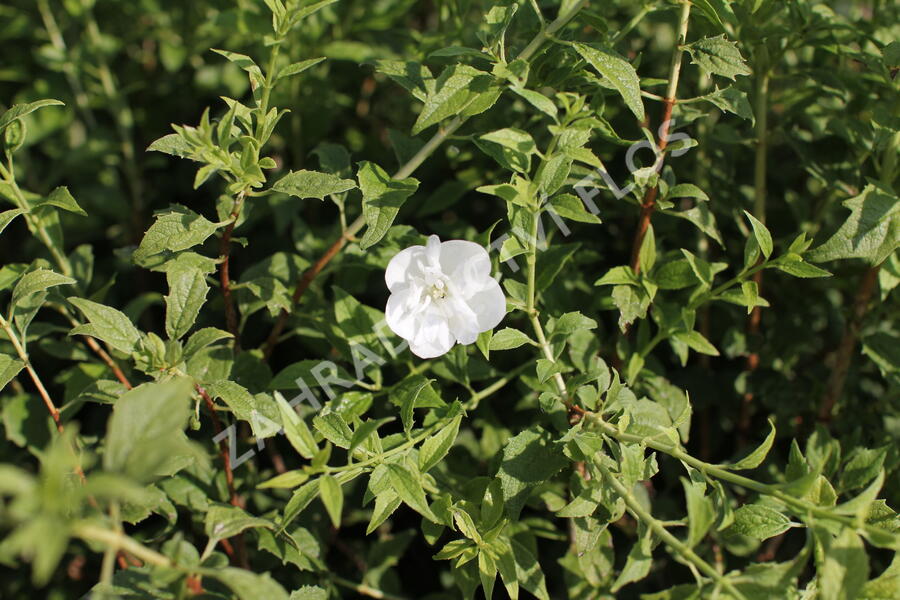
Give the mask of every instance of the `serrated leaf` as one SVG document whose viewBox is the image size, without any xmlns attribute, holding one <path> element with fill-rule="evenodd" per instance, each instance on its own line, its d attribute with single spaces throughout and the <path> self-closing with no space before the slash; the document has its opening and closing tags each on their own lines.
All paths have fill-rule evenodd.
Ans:
<svg viewBox="0 0 900 600">
<path fill-rule="evenodd" d="M 645 117 L 644 107 L 641 98 L 640 80 L 633 66 L 624 58 L 611 49 L 597 48 L 580 43 L 575 43 L 574 47 L 579 54 L 610 83 L 619 93 L 627 106 L 639 121 L 643 121 Z"/>
<path fill-rule="evenodd" d="M 200 215 L 183 207 L 174 207 L 171 211 L 158 216 L 156 220 L 147 231 L 133 257 L 138 264 L 155 255 L 166 251 L 177 252 L 188 249 L 202 243 L 208 238 L 219 228 L 221 224 L 211 222 Z"/>
<path fill-rule="evenodd" d="M 327 195 L 341 193 L 356 188 L 356 183 L 352 180 L 340 178 L 333 174 L 314 171 L 301 170 L 294 172 L 290 172 L 272 186 L 273 190 L 302 198 L 316 198 L 322 201 Z"/>
<path fill-rule="evenodd" d="M 13 311 L 15 310 L 16 304 L 23 299 L 36 293 L 44 291 L 52 287 L 63 285 L 71 285 L 77 282 L 73 279 L 47 269 L 38 269 L 29 272 L 22 276 L 13 290 L 11 302 Z"/>
<path fill-rule="evenodd" d="M 734 513 L 734 521 L 728 531 L 759 540 L 764 540 L 782 533 L 791 527 L 790 521 L 785 515 L 770 507 L 760 504 L 747 504 L 737 509 Z"/>
<path fill-rule="evenodd" d="M 191 384 L 185 379 L 177 379 L 162 383 L 148 383 L 138 386 L 119 397 L 115 403 L 108 426 L 103 454 L 103 466 L 105 470 L 124 474 L 138 480 L 148 481 L 157 476 L 171 474 L 167 466 L 173 458 L 190 452 L 188 442 L 183 432 L 190 414 Z"/>
<path fill-rule="evenodd" d="M 501 465 L 497 475 L 501 483 L 506 510 L 509 518 L 516 519 L 525 503 L 532 488 L 537 485 L 546 481 L 562 468 L 567 462 L 561 451 L 553 442 L 549 433 L 538 426 L 534 425 L 511 438 L 504 447 Z"/>
<path fill-rule="evenodd" d="M 422 485 L 406 467 L 396 463 L 387 463 L 386 467 L 391 487 L 401 500 L 420 514 L 435 523 L 441 523 L 440 519 L 434 514 L 428 505 Z"/>
<path fill-rule="evenodd" d="M 728 41 L 723 34 L 712 38 L 703 38 L 690 44 L 686 48 L 690 54 L 693 63 L 712 73 L 733 79 L 738 75 L 750 75 L 751 71 L 745 62 L 735 42 Z"/>
<path fill-rule="evenodd" d="M 517 348 L 525 344 L 535 345 L 536 343 L 529 338 L 526 334 L 516 329 L 508 328 L 504 328 L 494 333 L 490 342 L 489 350 L 505 350 Z"/>
<path fill-rule="evenodd" d="M 26 213 L 27 211 L 23 209 L 12 209 L 0 213 L 0 234 L 5 229 L 14 218 L 18 216 Z"/>
<path fill-rule="evenodd" d="M 419 181 L 411 177 L 400 180 L 394 180 L 379 165 L 364 160 L 359 166 L 358 175 L 359 185 L 363 195 L 363 211 L 366 223 L 368 227 L 360 243 L 360 248 L 364 250 L 375 244 L 383 238 L 392 224 L 400 208 L 406 200 L 410 196 L 418 189 Z"/>
<path fill-rule="evenodd" d="M 496 84 L 494 77 L 485 72 L 463 64 L 455 64 L 446 68 L 435 81 L 425 100 L 421 111 L 412 129 L 413 136 L 451 116 L 472 116 L 490 108 L 499 96 L 500 88 Z"/>
<path fill-rule="evenodd" d="M 225 567 L 208 570 L 208 575 L 220 581 L 230 589 L 238 600 L 257 600 L 261 598 L 268 600 L 290 600 L 284 588 L 267 573 L 259 574 L 246 570 L 233 567 Z"/>
<path fill-rule="evenodd" d="M 59 100 L 51 99 L 44 99 L 33 102 L 13 105 L 10 109 L 4 112 L 0 118 L 0 134 L 12 122 L 42 107 L 58 105 L 61 106 L 65 104 Z"/>
<path fill-rule="evenodd" d="M 179 339 L 191 329 L 205 301 L 209 288 L 204 274 L 200 269 L 194 268 L 171 269 L 166 273 L 170 292 L 165 298 L 166 308 L 166 317 L 165 326 L 168 337 L 173 340 Z"/>
<path fill-rule="evenodd" d="M 326 474 L 320 477 L 319 488 L 319 494 L 334 527 L 339 529 L 341 521 L 341 516 L 343 505 L 343 493 L 341 485 L 334 476 Z"/>
<path fill-rule="evenodd" d="M 325 57 L 318 57 L 290 64 L 283 67 L 279 70 L 276 80 L 279 79 L 296 75 L 318 64 L 326 59 Z"/>
<path fill-rule="evenodd" d="M 744 211 L 745 216 L 747 217 L 751 224 L 758 246 L 767 260 L 773 251 L 773 244 L 772 237 L 766 226 L 747 211 Z"/>
<path fill-rule="evenodd" d="M 90 324 L 73 328 L 69 335 L 81 334 L 98 338 L 125 354 L 129 354 L 135 351 L 137 345 L 141 338 L 141 333 L 126 315 L 117 309 L 88 300 L 75 297 L 69 297 L 68 301 L 79 309 Z"/>
<path fill-rule="evenodd" d="M 873 184 L 868 184 L 861 194 L 844 202 L 844 206 L 851 210 L 851 214 L 835 234 L 823 244 L 807 253 L 806 258 L 815 262 L 823 262 L 836 259 L 861 258 L 871 265 L 879 265 L 900 246 L 900 204 L 896 196 Z"/>
<path fill-rule="evenodd" d="M 183 158 L 188 158 L 192 153 L 192 148 L 190 143 L 179 134 L 173 133 L 164 136 L 154 141 L 147 149 L 147 151 L 155 151 Z"/>
<path fill-rule="evenodd" d="M 4 354 L 0 354 L 0 391 L 18 374 L 25 365 L 21 360 L 16 359 Z"/>
<path fill-rule="evenodd" d="M 760 445 L 738 461 L 727 465 L 727 468 L 733 470 L 747 470 L 754 469 L 760 465 L 764 461 L 774 442 L 776 431 L 773 419 L 769 419 L 770 430 L 763 442 Z"/>
<path fill-rule="evenodd" d="M 80 206 L 65 186 L 61 186 L 56 188 L 49 194 L 45 197 L 38 200 L 32 204 L 34 208 L 45 206 L 54 206 L 73 213 L 83 216 L 87 216 L 87 214 Z"/>
<path fill-rule="evenodd" d="M 443 427 L 434 435 L 426 439 L 419 449 L 418 458 L 418 465 L 420 472 L 425 473 L 435 466 L 447 455 L 457 436 L 462 416 L 460 415 L 453 419 L 450 423 Z"/>
<path fill-rule="evenodd" d="M 205 517 L 205 534 L 212 540 L 218 540 L 230 538 L 250 528 L 261 528 L 274 529 L 274 523 L 266 519 L 255 517 L 236 506 L 217 504 L 211 506 Z"/>
</svg>

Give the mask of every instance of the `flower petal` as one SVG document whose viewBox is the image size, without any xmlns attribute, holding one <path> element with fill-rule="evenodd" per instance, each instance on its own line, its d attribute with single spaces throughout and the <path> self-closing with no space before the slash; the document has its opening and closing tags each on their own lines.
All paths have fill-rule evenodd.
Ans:
<svg viewBox="0 0 900 600">
<path fill-rule="evenodd" d="M 420 245 L 415 245 L 401 251 L 392 258 L 388 264 L 385 273 L 385 281 L 389 290 L 393 291 L 396 286 L 409 280 L 410 277 L 421 277 L 422 274 L 419 268 L 419 259 L 424 257 L 425 247 Z"/>
<path fill-rule="evenodd" d="M 425 359 L 438 357 L 446 353 L 452 348 L 456 341 L 450 330 L 446 317 L 433 307 L 431 307 L 418 322 L 418 327 L 414 337 L 409 340 L 410 350 L 416 355 Z"/>
<path fill-rule="evenodd" d="M 506 299 L 500 286 L 496 280 L 490 279 L 482 289 L 474 294 L 465 301 L 477 317 L 477 328 L 479 332 L 490 330 L 497 326 L 503 319 L 506 313 Z"/>
<path fill-rule="evenodd" d="M 490 277 L 491 267 L 489 255 L 483 247 L 476 243 L 464 240 L 449 240 L 441 243 L 440 264 L 443 272 L 451 278 L 460 290 L 464 291 L 473 287 L 480 289 L 482 280 Z M 477 286 L 471 286 L 472 282 L 477 282 Z"/>
<path fill-rule="evenodd" d="M 418 328 L 416 323 L 420 318 L 413 302 L 417 291 L 401 286 L 396 292 L 392 293 L 388 299 L 385 311 L 385 320 L 390 329 L 397 335 L 405 339 L 411 339 L 415 335 Z"/>
</svg>

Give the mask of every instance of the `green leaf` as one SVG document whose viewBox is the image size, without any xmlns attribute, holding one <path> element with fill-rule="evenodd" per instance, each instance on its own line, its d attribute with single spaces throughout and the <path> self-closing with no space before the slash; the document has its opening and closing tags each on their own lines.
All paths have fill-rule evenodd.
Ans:
<svg viewBox="0 0 900 600">
<path fill-rule="evenodd" d="M 494 333 L 491 339 L 489 350 L 505 350 L 517 348 L 525 344 L 537 345 L 524 333 L 516 329 L 509 328 L 505 328 Z"/>
<path fill-rule="evenodd" d="M 292 593 L 289 600 L 329 600 L 328 592 L 319 586 L 305 585 Z"/>
<path fill-rule="evenodd" d="M 125 474 L 135 479 L 147 481 L 156 477 L 172 473 L 173 459 L 193 453 L 183 432 L 191 412 L 191 383 L 186 379 L 176 379 L 161 383 L 148 383 L 138 386 L 119 397 L 114 405 L 112 415 L 109 420 L 103 455 L 103 466 L 105 470 Z"/>
<path fill-rule="evenodd" d="M 595 224 L 601 223 L 600 218 L 586 210 L 582 201 L 577 197 L 571 194 L 557 194 L 550 199 L 550 206 L 554 212 L 565 218 L 578 222 Z"/>
<path fill-rule="evenodd" d="M 77 283 L 74 279 L 67 277 L 46 269 L 39 269 L 29 272 L 22 276 L 13 290 L 11 302 L 13 310 L 18 303 L 23 299 L 36 293 L 44 291 L 52 287 L 63 285 L 71 285 Z"/>
<path fill-rule="evenodd" d="M 471 116 L 483 112 L 492 106 L 500 94 L 500 89 L 494 78 L 489 74 L 464 64 L 455 64 L 446 68 L 435 81 L 426 98 L 421 111 L 412 129 L 413 136 L 451 116 Z"/>
<path fill-rule="evenodd" d="M 283 67 L 279 70 L 276 80 L 286 77 L 296 75 L 318 64 L 326 59 L 325 57 L 319 57 L 317 58 L 313 58 L 290 64 Z"/>
<path fill-rule="evenodd" d="M 666 210 L 664 214 L 684 219 L 690 222 L 706 235 L 718 242 L 720 246 L 725 247 L 718 229 L 714 213 L 709 208 L 706 203 L 701 202 L 691 208 L 683 211 L 678 211 Z"/>
<path fill-rule="evenodd" d="M 838 536 L 833 538 L 827 532 L 818 536 L 824 547 L 824 558 L 818 566 L 818 581 L 819 599 L 824 600 L 853 600 L 860 598 L 859 592 L 868 580 L 869 560 L 862 539 L 852 528 L 843 528 Z"/>
<path fill-rule="evenodd" d="M 275 401 L 265 394 L 252 394 L 243 386 L 233 381 L 221 380 L 205 384 L 206 390 L 213 399 L 218 398 L 224 401 L 232 411 L 236 418 L 250 423 L 254 435 L 260 439 L 274 436 L 280 432 L 282 428 L 280 411 Z"/>
<path fill-rule="evenodd" d="M 79 309 L 89 322 L 89 324 L 76 327 L 72 329 L 69 335 L 88 335 L 102 340 L 123 353 L 132 354 L 141 338 L 141 333 L 124 313 L 116 309 L 88 300 L 69 296 L 68 301 Z"/>
<path fill-rule="evenodd" d="M 280 584 L 271 578 L 268 573 L 260 574 L 233 567 L 221 567 L 214 569 L 209 569 L 205 574 L 218 580 L 227 586 L 235 595 L 238 600 L 257 600 L 261 598 L 268 600 L 289 600 L 288 594 Z"/>
<path fill-rule="evenodd" d="M 739 460 L 726 466 L 729 470 L 749 470 L 754 469 L 760 465 L 764 461 L 774 442 L 776 431 L 774 422 L 770 417 L 769 422 L 770 430 L 764 441 L 756 448 Z"/>
<path fill-rule="evenodd" d="M 505 128 L 478 136 L 474 141 L 479 148 L 498 162 L 504 168 L 526 174 L 531 169 L 531 157 L 536 151 L 536 146 L 530 134 L 522 130 L 513 128 Z"/>
<path fill-rule="evenodd" d="M 799 278 L 814 278 L 829 277 L 833 274 L 824 269 L 822 269 L 804 261 L 800 255 L 789 253 L 779 257 L 772 265 L 779 270 Z"/>
<path fill-rule="evenodd" d="M 14 218 L 20 215 L 27 213 L 27 211 L 23 209 L 12 209 L 0 213 L 0 234 L 5 229 Z"/>
<path fill-rule="evenodd" d="M 165 326 L 168 337 L 173 340 L 179 339 L 187 333 L 194 324 L 209 290 L 205 275 L 200 269 L 189 267 L 168 270 L 167 275 L 169 294 L 165 297 L 166 307 L 166 317 Z"/>
<path fill-rule="evenodd" d="M 213 327 L 207 327 L 199 330 L 192 334 L 184 346 L 183 355 L 185 358 L 189 358 L 204 348 L 220 340 L 233 337 L 229 332 Z"/>
<path fill-rule="evenodd" d="M 263 77 L 261 70 L 257 64 L 247 55 L 220 49 L 212 48 L 212 51 L 224 57 L 246 71 L 261 78 Z"/>
<path fill-rule="evenodd" d="M 642 241 L 639 252 L 639 264 L 642 271 L 646 273 L 650 272 L 655 264 L 656 260 L 656 246 L 654 229 L 651 224 L 647 229 L 646 234 Z"/>
<path fill-rule="evenodd" d="M 230 505 L 217 504 L 210 507 L 205 519 L 205 532 L 208 538 L 216 542 L 220 540 L 230 538 L 250 528 L 260 528 L 274 529 L 276 525 L 267 519 L 254 517 L 238 507 Z"/>
<path fill-rule="evenodd" d="M 539 92 L 515 86 L 508 88 L 527 101 L 531 105 L 552 118 L 555 119 L 558 111 L 553 101 Z"/>
<path fill-rule="evenodd" d="M 280 393 L 275 392 L 274 396 L 279 407 L 281 418 L 285 433 L 289 442 L 300 455 L 307 459 L 312 459 L 319 450 L 314 437 L 305 422 L 289 404 Z"/>
<path fill-rule="evenodd" d="M 0 391 L 18 374 L 25 365 L 22 361 L 13 358 L 4 354 L 0 354 Z"/>
<path fill-rule="evenodd" d="M 750 222 L 758 245 L 767 260 L 773 251 L 773 244 L 771 235 L 766 226 L 747 211 L 743 211 Z"/>
<path fill-rule="evenodd" d="M 380 166 L 364 160 L 360 165 L 358 172 L 359 185 L 363 195 L 363 210 L 366 223 L 368 227 L 360 243 L 360 248 L 364 250 L 372 246 L 382 239 L 389 229 L 403 204 L 417 189 L 419 184 L 418 180 L 411 177 L 401 180 L 393 180 Z"/>
<path fill-rule="evenodd" d="M 174 133 L 163 136 L 152 143 L 147 149 L 147 151 L 156 151 L 182 158 L 186 158 L 190 157 L 193 151 L 191 144 L 179 134 Z"/>
<path fill-rule="evenodd" d="M 501 483 L 506 510 L 510 519 L 516 519 L 525 503 L 532 488 L 548 480 L 561 469 L 567 462 L 560 449 L 553 441 L 549 433 L 538 426 L 534 425 L 510 439 L 504 447 L 501 465 L 497 475 Z"/>
<path fill-rule="evenodd" d="M 319 489 L 320 497 L 324 505 L 334 527 L 339 529 L 341 522 L 341 516 L 343 504 L 343 493 L 340 482 L 332 475 L 327 474 L 320 476 Z"/>
<path fill-rule="evenodd" d="M 525 545 L 518 540 L 514 538 L 510 541 L 516 562 L 517 578 L 520 586 L 531 593 L 540 600 L 550 600 L 549 594 L 546 588 L 545 576 L 533 552 Z"/>
<path fill-rule="evenodd" d="M 685 493 L 688 517 L 688 533 L 687 542 L 689 547 L 693 547 L 702 540 L 716 519 L 716 515 L 710 498 L 706 496 L 706 485 L 700 481 L 690 481 L 682 477 L 681 480 Z"/>
<path fill-rule="evenodd" d="M 419 449 L 418 458 L 418 465 L 420 472 L 426 473 L 440 462 L 447 455 L 457 436 L 462 416 L 460 415 L 453 419 L 450 423 L 441 428 L 436 434 L 426 439 Z"/>
<path fill-rule="evenodd" d="M 294 172 L 290 172 L 272 186 L 273 190 L 301 198 L 316 198 L 322 201 L 327 195 L 341 193 L 356 188 L 356 183 L 352 180 L 340 178 L 333 174 L 314 171 L 301 170 Z"/>
<path fill-rule="evenodd" d="M 391 487 L 402 501 L 424 517 L 435 523 L 441 523 L 440 519 L 435 515 L 429 507 L 421 484 L 408 468 L 396 463 L 387 463 L 386 467 Z"/>
<path fill-rule="evenodd" d="M 760 540 L 764 540 L 782 533 L 791 527 L 790 521 L 785 515 L 770 507 L 760 504 L 747 504 L 737 509 L 734 513 L 734 521 L 727 531 Z"/>
<path fill-rule="evenodd" d="M 79 215 L 86 216 L 88 215 L 80 206 L 66 187 L 62 186 L 56 188 L 49 194 L 45 197 L 38 200 L 32 203 L 33 207 L 36 208 L 43 206 L 54 206 Z"/>
<path fill-rule="evenodd" d="M 430 386 L 433 380 L 426 378 L 421 375 L 411 375 L 400 382 L 392 389 L 391 402 L 400 407 L 400 411 L 404 432 L 408 435 L 414 424 L 414 408 L 434 405 L 432 401 L 436 395 Z"/>
<path fill-rule="evenodd" d="M 649 529 L 643 523 L 639 523 L 639 537 L 632 547 L 626 559 L 626 563 L 619 572 L 616 580 L 610 589 L 614 593 L 629 583 L 643 579 L 649 572 L 652 562 L 652 535 Z"/>
<path fill-rule="evenodd" d="M 718 356 L 720 352 L 698 331 L 694 330 L 689 332 L 677 332 L 672 336 L 679 341 L 684 343 L 692 349 L 700 353 L 713 356 Z"/>
<path fill-rule="evenodd" d="M 686 47 L 692 58 L 692 62 L 711 73 L 723 76 L 734 80 L 737 75 L 750 75 L 751 71 L 745 62 L 735 42 L 728 41 L 724 35 L 697 40 Z"/>
<path fill-rule="evenodd" d="M 806 254 L 807 259 L 816 262 L 850 258 L 861 258 L 871 265 L 879 265 L 900 246 L 900 203 L 895 195 L 873 184 L 868 184 L 861 194 L 844 202 L 844 206 L 851 210 L 851 214 L 837 232 L 823 244 Z"/>
<path fill-rule="evenodd" d="M 329 441 L 337 447 L 348 449 L 352 442 L 352 432 L 347 424 L 340 415 L 334 412 L 329 412 L 316 415 L 313 419 L 313 426 Z"/>
<path fill-rule="evenodd" d="M 34 102 L 14 105 L 0 116 L 0 132 L 2 132 L 10 123 L 42 107 L 57 105 L 64 105 L 63 102 L 53 99 L 42 99 Z"/>
<path fill-rule="evenodd" d="M 597 48 L 580 43 L 575 43 L 574 47 L 579 54 L 610 83 L 619 93 L 627 106 L 639 121 L 643 121 L 645 117 L 644 107 L 641 98 L 640 80 L 633 66 L 624 58 L 611 49 Z"/>
<path fill-rule="evenodd" d="M 733 85 L 722 89 L 717 89 L 713 92 L 697 98 L 699 100 L 704 100 L 712 104 L 721 110 L 732 113 L 746 120 L 755 121 L 753 110 L 746 93 L 737 89 Z"/>
<path fill-rule="evenodd" d="M 202 243 L 214 233 L 221 225 L 211 222 L 194 212 L 183 207 L 173 207 L 170 212 L 159 215 L 154 223 L 145 234 L 138 248 L 134 253 L 133 258 L 138 264 L 155 255 L 166 251 L 177 252 L 188 249 Z"/>
</svg>

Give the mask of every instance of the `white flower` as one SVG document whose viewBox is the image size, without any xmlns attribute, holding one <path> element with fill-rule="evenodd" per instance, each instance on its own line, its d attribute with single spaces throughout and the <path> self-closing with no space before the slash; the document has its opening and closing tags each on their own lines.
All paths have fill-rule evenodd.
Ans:
<svg viewBox="0 0 900 600">
<path fill-rule="evenodd" d="M 492 329 L 499 324 L 506 312 L 506 300 L 498 282 L 491 277 L 491 264 L 487 251 L 477 243 L 461 240 L 440 241 L 437 235 L 428 237 L 427 246 L 416 245 L 403 250 L 392 258 L 386 269 L 385 280 L 391 294 L 386 305 L 386 322 L 392 331 L 407 341 L 413 353 L 422 358 L 438 357 L 449 351 L 455 343 L 466 344 L 474 343 L 479 333 Z"/>
</svg>

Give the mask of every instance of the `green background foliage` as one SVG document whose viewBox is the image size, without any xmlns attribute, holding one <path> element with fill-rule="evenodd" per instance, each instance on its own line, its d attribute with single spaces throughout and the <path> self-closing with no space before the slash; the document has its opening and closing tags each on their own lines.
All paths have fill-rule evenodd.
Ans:
<svg viewBox="0 0 900 600">
<path fill-rule="evenodd" d="M 254 599 L 400 598 L 885 599 L 900 597 L 900 477 L 900 329 L 896 287 L 899 282 L 900 9 L 882 0 L 519 1 L 309 0 L 13 0 L 0 5 L 0 586 L 2 598 L 225 598 Z M 416 358 L 383 326 L 384 270 L 391 256 L 431 234 L 484 244 L 507 296 L 508 315 L 496 330 L 429 362 Z"/>
</svg>

